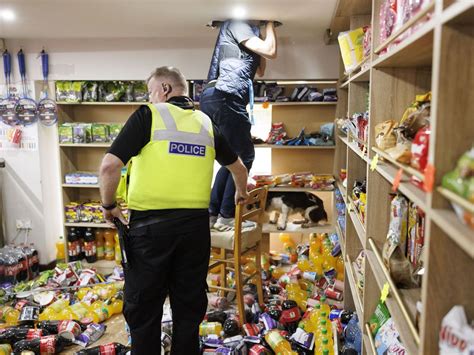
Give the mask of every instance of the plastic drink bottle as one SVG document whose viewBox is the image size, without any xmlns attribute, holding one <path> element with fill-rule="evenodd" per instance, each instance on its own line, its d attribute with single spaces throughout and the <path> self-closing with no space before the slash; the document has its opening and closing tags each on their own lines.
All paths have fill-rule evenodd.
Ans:
<svg viewBox="0 0 474 355">
<path fill-rule="evenodd" d="M 276 354 L 296 354 L 296 353 L 292 351 L 290 343 L 283 337 L 281 335 L 278 330 L 273 330 L 269 332 L 265 335 L 265 339 L 268 344 L 271 348 Z"/>
<path fill-rule="evenodd" d="M 84 228 L 81 228 L 77 230 L 79 245 L 79 247 L 78 260 L 82 260 L 85 258 L 84 241 L 84 235 L 85 231 Z"/>
<path fill-rule="evenodd" d="M 283 249 L 285 253 L 289 255 L 291 264 L 296 263 L 297 259 L 296 245 L 289 234 L 281 233 L 279 236 L 280 241 L 283 243 Z"/>
<path fill-rule="evenodd" d="M 344 268 L 345 270 L 344 264 L 344 260 L 341 254 L 336 259 L 336 265 L 337 279 L 343 281 L 344 279 Z"/>
<path fill-rule="evenodd" d="M 326 296 L 321 296 L 320 300 L 321 308 L 321 312 L 325 312 L 328 316 L 331 310 L 330 307 L 326 302 L 327 299 Z"/>
<path fill-rule="evenodd" d="M 61 312 L 63 309 L 69 305 L 69 301 L 65 299 L 59 299 L 47 307 L 53 310 L 57 313 Z"/>
<path fill-rule="evenodd" d="M 102 230 L 97 229 L 95 232 L 96 245 L 97 259 L 99 260 L 103 260 L 104 258 L 104 235 Z"/>
<path fill-rule="evenodd" d="M 96 239 L 94 234 L 92 230 L 92 228 L 87 228 L 84 235 L 84 251 L 85 257 L 88 263 L 93 263 L 97 261 L 97 256 Z"/>
<path fill-rule="evenodd" d="M 69 262 L 77 261 L 79 257 L 80 249 L 81 249 L 78 235 L 75 228 L 70 228 L 68 235 L 68 256 Z"/>
<path fill-rule="evenodd" d="M 115 253 L 114 246 L 115 248 L 114 237 L 114 231 L 109 229 L 104 232 L 104 237 L 105 241 L 104 246 L 104 256 L 106 260 L 114 261 L 115 257 Z"/>
<path fill-rule="evenodd" d="M 119 343 L 111 343 L 103 345 L 102 345 L 91 348 L 84 349 L 77 352 L 76 355 L 91 355 L 114 354 L 126 354 L 130 349 L 130 348 Z"/>
<path fill-rule="evenodd" d="M 310 253 L 317 254 L 321 253 L 320 252 L 321 246 L 321 242 L 316 233 L 311 233 L 309 237 L 310 243 Z"/>
<path fill-rule="evenodd" d="M 114 236 L 115 246 L 115 261 L 117 265 L 121 265 L 122 260 L 122 256 L 120 244 L 118 237 L 118 233 L 117 232 Z"/>
<path fill-rule="evenodd" d="M 272 276 L 272 277 L 277 280 L 286 273 L 285 269 L 281 267 L 272 267 L 270 268 Z"/>
<path fill-rule="evenodd" d="M 242 271 L 247 274 L 250 275 L 254 274 L 257 270 L 257 268 L 255 262 L 251 261 L 250 261 L 243 266 Z"/>
<path fill-rule="evenodd" d="M 218 322 L 202 322 L 199 327 L 199 334 L 200 336 L 215 335 L 221 336 L 224 334 L 222 330 L 222 325 Z"/>
</svg>

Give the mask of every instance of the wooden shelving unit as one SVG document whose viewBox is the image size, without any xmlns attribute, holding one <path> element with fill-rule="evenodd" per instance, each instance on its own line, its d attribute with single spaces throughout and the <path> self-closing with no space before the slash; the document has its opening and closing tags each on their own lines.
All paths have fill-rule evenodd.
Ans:
<svg viewBox="0 0 474 355">
<path fill-rule="evenodd" d="M 341 240 L 346 266 L 346 282 L 345 307 L 358 313 L 363 334 L 363 354 L 376 354 L 375 343 L 367 324 L 379 300 L 381 291 L 385 284 L 389 285 L 389 295 L 386 302 L 401 338 L 409 354 L 438 354 L 438 338 L 442 319 L 454 305 L 464 305 L 469 321 L 474 318 L 474 288 L 465 285 L 466 276 L 474 272 L 474 231 L 457 219 L 451 204 L 456 203 L 472 213 L 474 205 L 440 186 L 443 175 L 452 170 L 460 156 L 472 146 L 474 134 L 474 91 L 465 89 L 474 81 L 472 66 L 474 58 L 474 4 L 470 1 L 457 1 L 447 0 L 432 2 L 383 43 L 379 43 L 379 13 L 382 0 L 375 0 L 370 4 L 359 1 L 351 2 L 340 0 L 332 23 L 340 32 L 366 25 L 372 25 L 372 52 L 363 65 L 350 74 L 345 74 L 341 65 L 338 93 L 339 101 L 336 111 L 337 117 L 347 117 L 356 112 L 369 111 L 369 135 L 365 155 L 357 146 L 358 142 L 350 137 L 339 136 L 336 140 L 334 175 L 338 177 L 340 169 L 347 169 L 347 191 L 339 181 L 336 185 L 343 194 L 347 209 L 345 228 L 338 232 L 344 236 Z M 425 211 L 425 271 L 421 288 L 402 290 L 397 288 L 382 260 L 381 253 L 386 237 L 390 220 L 390 196 L 393 183 L 400 168 L 403 174 L 397 191 Z M 424 173 L 396 161 L 375 146 L 375 126 L 388 119 L 399 120 L 416 95 L 432 90 L 431 111 L 431 132 L 428 162 L 435 167 L 434 191 L 424 191 L 411 182 L 412 176 L 424 181 Z M 354 210 L 350 198 L 353 182 L 367 178 L 367 197 L 365 229 Z M 354 279 L 352 265 L 346 265 L 355 259 L 362 249 L 365 254 L 363 299 L 359 296 L 349 283 Z M 416 304 L 419 300 L 423 304 L 418 328 L 415 324 Z M 377 153 L 380 161 L 373 172 L 370 168 L 370 162 Z M 386 47 L 397 42 L 403 34 L 404 39 L 384 53 Z M 425 20 L 422 24 L 416 23 L 421 17 Z M 429 11 L 430 17 L 424 18 Z M 345 20 L 341 22 L 342 13 Z"/>
<path fill-rule="evenodd" d="M 260 148 L 281 149 L 302 149 L 309 150 L 314 149 L 318 150 L 318 149 L 322 150 L 327 149 L 332 150 L 330 149 L 335 149 L 335 145 L 333 146 L 330 145 L 326 146 L 293 146 L 285 145 L 265 144 L 255 144 L 255 148 Z"/>
</svg>

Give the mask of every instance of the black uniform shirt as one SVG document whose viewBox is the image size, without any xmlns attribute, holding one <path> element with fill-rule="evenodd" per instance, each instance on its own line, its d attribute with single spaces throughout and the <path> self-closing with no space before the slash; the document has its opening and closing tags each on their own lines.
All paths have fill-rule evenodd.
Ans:
<svg viewBox="0 0 474 355">
<path fill-rule="evenodd" d="M 152 123 L 152 115 L 148 106 L 143 105 L 137 110 L 130 117 L 108 151 L 110 153 L 118 157 L 126 165 L 131 158 L 139 154 L 142 148 L 149 143 L 151 135 Z M 195 217 L 201 215 L 207 215 L 207 210 L 199 209 L 169 209 L 166 210 L 132 211 L 130 220 L 133 227 L 133 222 L 158 216 L 162 216 L 169 215 L 170 218 L 182 218 L 184 222 L 191 217 Z M 223 166 L 229 165 L 233 163 L 237 160 L 238 156 L 229 146 L 226 140 L 214 125 L 214 137 L 216 156 L 216 160 Z M 186 97 L 181 96 L 171 98 L 168 103 L 175 105 L 184 109 L 193 109 L 195 105 Z"/>
</svg>

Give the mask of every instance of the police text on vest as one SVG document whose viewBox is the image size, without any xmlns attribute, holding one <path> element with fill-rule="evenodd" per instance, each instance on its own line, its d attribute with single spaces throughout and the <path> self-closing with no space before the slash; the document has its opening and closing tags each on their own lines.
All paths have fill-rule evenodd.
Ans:
<svg viewBox="0 0 474 355">
<path fill-rule="evenodd" d="M 202 145 L 190 144 L 186 143 L 174 142 L 170 142 L 169 147 L 169 153 L 172 154 L 188 155 L 205 157 L 206 153 L 206 146 Z"/>
</svg>

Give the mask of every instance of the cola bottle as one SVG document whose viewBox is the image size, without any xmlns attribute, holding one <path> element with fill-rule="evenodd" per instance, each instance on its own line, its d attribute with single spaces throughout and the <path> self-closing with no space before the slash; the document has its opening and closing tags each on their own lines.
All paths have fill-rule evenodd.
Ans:
<svg viewBox="0 0 474 355">
<path fill-rule="evenodd" d="M 12 327 L 4 330 L 0 335 L 0 343 L 4 343 L 13 344 L 19 341 L 24 340 L 29 340 L 43 336 L 49 335 L 49 331 L 42 329 L 34 329 L 27 327 Z"/>
<path fill-rule="evenodd" d="M 85 257 L 84 240 L 84 236 L 85 232 L 84 228 L 81 228 L 77 230 L 79 246 L 78 253 L 78 260 L 83 260 Z"/>
<path fill-rule="evenodd" d="M 123 355 L 130 351 L 130 348 L 119 343 L 110 343 L 108 344 L 102 345 L 82 350 L 76 353 L 76 355 L 104 355 L 108 354 Z"/>
<path fill-rule="evenodd" d="M 52 321 L 42 321 L 37 324 L 38 329 L 42 329 L 46 330 L 49 334 L 58 334 L 58 328 L 59 324 L 64 321 L 59 320 L 60 321 L 56 320 Z M 87 327 L 88 326 L 82 323 L 78 323 L 81 327 L 81 331 L 84 331 Z"/>
<path fill-rule="evenodd" d="M 80 248 L 79 238 L 75 228 L 70 228 L 67 239 L 68 248 L 68 256 L 69 262 L 73 262 L 79 260 L 79 256 Z"/>
<path fill-rule="evenodd" d="M 88 263 L 93 263 L 97 261 L 97 250 L 95 234 L 93 233 L 92 228 L 87 228 L 84 234 L 84 251 L 85 257 Z"/>
<path fill-rule="evenodd" d="M 13 354 L 17 355 L 21 355 L 23 351 L 31 351 L 37 354 L 55 354 L 61 352 L 65 346 L 70 345 L 72 342 L 64 337 L 56 335 L 50 335 L 48 336 L 43 336 L 39 338 L 35 338 L 30 340 L 25 339 L 19 341 L 14 344 Z"/>
<path fill-rule="evenodd" d="M 17 281 L 20 282 L 28 280 L 28 262 L 26 254 L 25 254 L 21 248 L 18 248 L 14 250 L 15 255 L 16 254 L 19 266 L 18 267 L 19 273 L 18 271 L 17 277 Z"/>
<path fill-rule="evenodd" d="M 27 280 L 31 280 L 33 278 L 33 274 L 32 270 L 33 260 L 32 251 L 29 247 L 28 245 L 23 244 L 22 243 L 18 249 L 18 253 L 25 258 L 26 274 L 26 278 Z"/>
<path fill-rule="evenodd" d="M 10 250 L 8 250 L 4 258 L 5 262 L 4 264 L 5 270 L 5 274 L 4 281 L 9 283 L 14 284 L 17 282 L 17 278 L 20 268 L 21 270 L 21 266 L 18 262 L 18 260 L 15 254 Z"/>
</svg>

